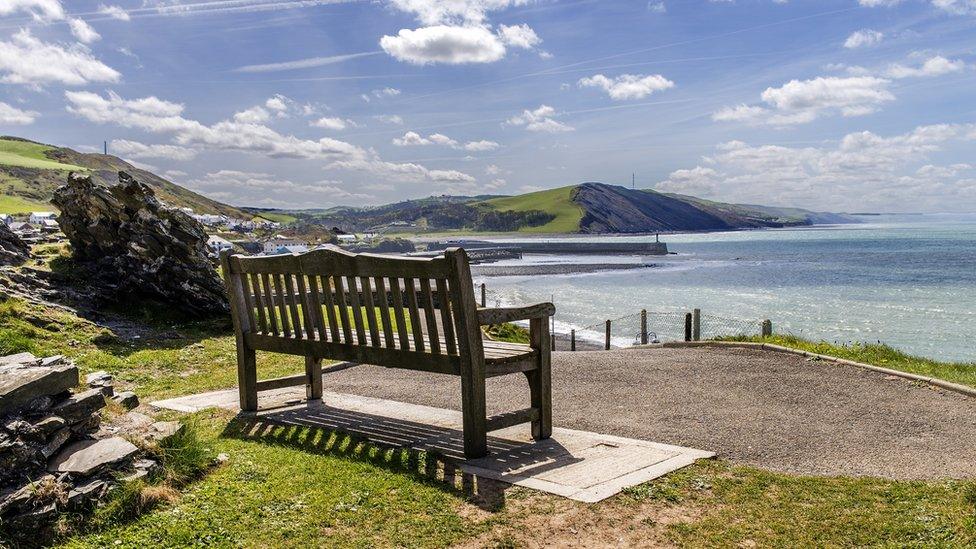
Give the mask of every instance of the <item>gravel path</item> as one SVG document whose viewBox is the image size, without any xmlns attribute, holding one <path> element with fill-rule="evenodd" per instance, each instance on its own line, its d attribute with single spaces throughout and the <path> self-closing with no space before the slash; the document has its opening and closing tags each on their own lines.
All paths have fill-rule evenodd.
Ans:
<svg viewBox="0 0 976 549">
<path fill-rule="evenodd" d="M 784 472 L 821 475 L 849 475 L 907 479 L 976 477 L 976 399 L 866 370 L 769 351 L 727 348 L 681 348 L 555 353 L 553 361 L 554 424 L 560 426 L 711 450 L 732 461 Z M 326 390 L 383 398 L 460 410 L 459 378 L 366 366 L 360 366 L 326 376 Z M 528 395 L 524 377 L 512 375 L 488 380 L 489 413 L 526 407 Z"/>
</svg>

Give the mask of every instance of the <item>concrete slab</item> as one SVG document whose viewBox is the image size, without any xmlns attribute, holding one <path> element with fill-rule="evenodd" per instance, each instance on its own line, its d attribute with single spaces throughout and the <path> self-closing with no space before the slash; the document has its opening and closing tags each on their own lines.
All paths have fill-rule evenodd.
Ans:
<svg viewBox="0 0 976 549">
<path fill-rule="evenodd" d="M 340 431 L 384 445 L 433 452 L 457 462 L 460 470 L 467 474 L 543 491 L 584 502 L 597 502 L 630 487 L 653 479 L 691 464 L 696 460 L 715 456 L 712 452 L 571 429 L 555 428 L 551 439 L 538 442 L 531 440 L 528 424 L 490 433 L 489 442 L 490 456 L 474 460 L 465 460 L 463 454 L 461 413 L 453 410 L 339 393 L 325 393 L 323 400 L 269 408 L 303 397 L 303 388 L 289 388 L 262 393 L 261 408 L 254 417 L 274 423 L 314 427 Z M 188 412 L 214 407 L 238 410 L 237 391 L 228 390 L 154 402 L 154 407 Z"/>
</svg>

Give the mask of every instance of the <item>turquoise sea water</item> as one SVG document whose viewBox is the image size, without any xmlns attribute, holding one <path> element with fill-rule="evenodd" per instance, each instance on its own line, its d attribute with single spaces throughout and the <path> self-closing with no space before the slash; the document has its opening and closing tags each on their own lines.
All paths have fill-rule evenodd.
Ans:
<svg viewBox="0 0 976 549">
<path fill-rule="evenodd" d="M 771 319 L 777 332 L 790 332 L 813 340 L 883 342 L 914 354 L 947 360 L 976 361 L 976 215 L 945 215 L 864 216 L 864 224 L 793 229 L 669 235 L 662 238 L 677 255 L 644 258 L 656 267 L 598 273 L 549 276 L 476 277 L 488 285 L 491 301 L 514 303 L 553 299 L 557 307 L 557 332 L 584 327 L 646 309 L 655 312 L 683 312 L 698 307 L 705 314 L 749 320 Z M 634 256 L 568 257 L 525 256 L 524 263 L 571 262 L 641 263 L 642 259 Z M 615 343 L 624 345 L 633 339 L 633 320 L 622 320 L 614 331 Z M 653 329 L 665 334 L 681 328 L 672 322 L 677 316 L 651 315 Z M 590 239 L 638 240 L 645 237 L 586 237 Z M 602 337 L 601 328 L 582 333 L 594 339 Z"/>
</svg>

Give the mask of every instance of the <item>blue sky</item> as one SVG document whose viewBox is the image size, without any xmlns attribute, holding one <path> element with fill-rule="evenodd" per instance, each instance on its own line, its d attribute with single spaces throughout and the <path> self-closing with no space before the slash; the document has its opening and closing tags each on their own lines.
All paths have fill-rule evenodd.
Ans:
<svg viewBox="0 0 976 549">
<path fill-rule="evenodd" d="M 976 0 L 686 0 L 682 1 L 430 0 L 0 0 L 0 132 L 88 151 L 98 150 L 106 139 L 111 152 L 216 199 L 239 205 L 301 207 L 376 204 L 434 194 L 511 194 L 590 181 L 629 185 L 634 172 L 638 186 L 729 201 L 797 206 L 836 211 L 975 211 L 976 199 Z"/>
</svg>

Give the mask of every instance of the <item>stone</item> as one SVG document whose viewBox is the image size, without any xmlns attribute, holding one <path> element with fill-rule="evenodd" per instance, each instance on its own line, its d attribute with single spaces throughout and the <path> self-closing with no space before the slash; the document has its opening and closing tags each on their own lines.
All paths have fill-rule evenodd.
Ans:
<svg viewBox="0 0 976 549">
<path fill-rule="evenodd" d="M 68 492 L 67 503 L 69 507 L 75 508 L 82 507 L 97 499 L 105 495 L 111 487 L 110 483 L 101 479 L 94 479 L 78 484 Z"/>
<path fill-rule="evenodd" d="M 31 501 L 33 493 L 32 485 L 27 484 L 23 486 L 11 488 L 4 490 L 0 490 L 0 516 L 7 514 L 8 511 L 22 509 Z"/>
<path fill-rule="evenodd" d="M 55 395 L 78 385 L 79 378 L 78 369 L 72 364 L 66 363 L 43 367 L 32 363 L 6 362 L 0 366 L 0 416 L 5 415 L 30 402 L 40 397 Z"/>
<path fill-rule="evenodd" d="M 61 417 L 70 424 L 75 424 L 83 421 L 89 418 L 98 410 L 102 408 L 106 405 L 104 397 L 98 388 L 89 390 L 75 394 L 53 408 L 52 413 Z"/>
<path fill-rule="evenodd" d="M 38 360 L 36 356 L 29 352 L 24 352 L 0 357 L 0 366 L 3 366 L 13 364 L 20 364 L 33 363 Z"/>
<path fill-rule="evenodd" d="M 58 416 L 49 416 L 42 419 L 34 424 L 34 428 L 45 436 L 47 436 L 54 432 L 67 426 L 67 422 L 62 418 Z"/>
<path fill-rule="evenodd" d="M 87 418 L 71 426 L 72 432 L 79 435 L 86 435 L 94 433 L 99 430 L 101 422 L 101 416 L 98 414 L 93 414 Z"/>
<path fill-rule="evenodd" d="M 112 375 L 104 371 L 98 371 L 87 374 L 86 379 L 86 384 L 90 386 L 90 387 L 94 385 L 101 386 L 105 384 L 111 383 L 114 379 Z"/>
<path fill-rule="evenodd" d="M 45 459 L 49 458 L 60 450 L 63 445 L 68 441 L 72 433 L 71 429 L 67 428 L 63 428 L 55 433 L 44 446 L 40 450 Z"/>
<path fill-rule="evenodd" d="M 138 448 L 127 440 L 117 437 L 107 439 L 79 441 L 71 444 L 65 448 L 48 464 L 48 470 L 53 473 L 70 473 L 85 477 L 88 477 L 111 465 L 119 463 L 130 459 L 138 453 Z"/>
<path fill-rule="evenodd" d="M 185 429 L 184 425 L 177 421 L 160 421 L 152 424 L 146 434 L 145 441 L 162 446 L 166 444 L 179 435 L 183 433 Z"/>
<path fill-rule="evenodd" d="M 131 391 L 123 391 L 113 396 L 112 400 L 116 402 L 128 410 L 131 410 L 139 406 L 139 400 L 137 395 Z"/>
<path fill-rule="evenodd" d="M 4 223 L 0 223 L 0 265 L 21 265 L 29 259 L 30 255 L 30 246 L 26 243 Z"/>
<path fill-rule="evenodd" d="M 40 364 L 43 368 L 44 367 L 52 366 L 64 363 L 66 360 L 63 355 L 54 355 L 41 359 Z"/>
<path fill-rule="evenodd" d="M 125 172 L 119 172 L 119 185 L 108 187 L 96 185 L 88 174 L 71 173 L 66 185 L 56 190 L 52 202 L 61 212 L 57 222 L 71 243 L 77 275 L 104 301 L 121 304 L 147 301 L 155 301 L 192 317 L 227 316 L 229 309 L 224 287 L 208 255 L 208 237 L 201 224 L 179 209 L 169 207 L 159 201 L 151 188 L 137 181 Z"/>
<path fill-rule="evenodd" d="M 57 509 L 56 504 L 52 503 L 38 509 L 25 513 L 5 518 L 3 527 L 10 532 L 18 533 L 20 538 L 31 538 L 36 539 L 37 534 L 41 531 L 45 530 L 51 523 L 57 514 Z"/>
</svg>

